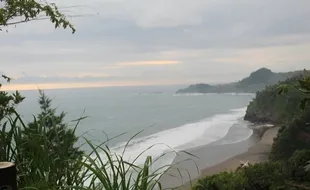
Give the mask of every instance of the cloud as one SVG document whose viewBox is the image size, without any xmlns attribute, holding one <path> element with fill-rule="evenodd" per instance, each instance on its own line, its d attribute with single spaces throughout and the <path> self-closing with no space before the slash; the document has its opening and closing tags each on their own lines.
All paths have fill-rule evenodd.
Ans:
<svg viewBox="0 0 310 190">
<path fill-rule="evenodd" d="M 99 81 L 92 83 L 83 82 L 77 83 L 68 83 L 64 82 L 58 83 L 49 83 L 29 84 L 12 84 L 6 85 L 1 88 L 3 90 L 29 90 L 48 89 L 57 89 L 76 88 L 91 88 L 102 87 L 121 86 L 138 86 L 147 85 L 143 83 L 135 81 L 115 82 L 108 82 L 110 83 L 104 82 L 97 82 Z"/>
<path fill-rule="evenodd" d="M 58 83 L 64 82 L 65 83 L 70 83 L 89 82 L 93 82 L 112 81 L 119 81 L 123 79 L 119 77 L 109 76 L 103 76 L 99 77 L 91 76 L 71 77 L 65 76 L 61 77 L 57 77 L 39 76 L 22 76 L 24 77 L 13 78 L 13 80 L 12 82 L 20 84 L 34 84 L 38 83 L 39 84 Z"/>
<path fill-rule="evenodd" d="M 173 65 L 181 63 L 179 62 L 181 61 L 167 60 L 159 60 L 157 61 L 140 61 L 128 62 L 124 62 L 117 64 L 120 66 L 142 66 L 159 65 Z"/>
<path fill-rule="evenodd" d="M 38 77 L 42 76 L 51 77 L 49 83 L 80 83 L 84 82 L 91 83 L 98 81 L 109 83 L 129 81 L 133 83 L 146 83 L 150 84 L 162 82 L 164 84 L 171 82 L 176 83 L 217 82 L 233 81 L 247 75 L 250 72 L 260 67 L 268 67 L 276 71 L 285 71 L 307 67 L 310 60 L 308 52 L 310 39 L 310 5 L 309 0 L 259 0 L 207 0 L 130 0 L 90 0 L 86 2 L 81 0 L 71 0 L 63 1 L 57 0 L 61 9 L 68 15 L 81 14 L 87 15 L 82 17 L 68 19 L 76 26 L 77 32 L 73 36 L 70 31 L 61 29 L 55 30 L 52 24 L 47 21 L 32 22 L 9 28 L 9 32 L 0 33 L 1 44 L 0 49 L 1 64 L 0 71 L 10 76 L 16 77 L 27 76 Z M 40 84 L 43 79 L 39 78 L 32 78 Z M 80 78 L 78 79 L 69 79 L 65 77 Z"/>
</svg>

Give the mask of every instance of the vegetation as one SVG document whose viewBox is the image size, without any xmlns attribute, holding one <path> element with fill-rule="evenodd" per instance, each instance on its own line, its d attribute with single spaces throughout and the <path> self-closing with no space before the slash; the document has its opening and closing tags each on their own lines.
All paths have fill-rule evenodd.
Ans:
<svg viewBox="0 0 310 190">
<path fill-rule="evenodd" d="M 208 176 L 204 178 L 199 180 L 195 186 L 194 185 L 193 190 L 213 190 L 232 189 L 243 189 L 243 186 L 245 182 L 245 180 L 239 173 L 235 172 L 222 172 L 222 173 L 210 176 Z"/>
<path fill-rule="evenodd" d="M 279 96 L 279 86 L 284 84 L 297 85 L 299 80 L 303 77 L 300 75 L 279 83 L 279 84 L 266 87 L 263 91 L 256 92 L 256 97 L 250 103 L 247 108 L 245 119 L 254 123 L 262 123 L 285 124 L 291 121 L 296 117 L 302 114 L 303 111 L 300 109 L 299 104 L 306 96 L 301 92 L 297 89 L 293 88 L 286 93 L 281 93 Z"/>
<path fill-rule="evenodd" d="M 282 124 L 282 127 L 279 132 L 277 137 L 274 142 L 270 156 L 270 162 L 252 165 L 248 167 L 240 168 L 237 171 L 229 173 L 225 172 L 211 176 L 208 176 L 200 180 L 193 189 L 196 190 L 237 190 L 241 189 L 250 190 L 256 189 L 287 190 L 310 189 L 310 172 L 309 168 L 310 154 L 310 110 L 308 105 L 310 93 L 310 77 L 304 73 L 304 75 L 295 77 L 280 83 L 280 85 L 268 86 L 265 90 L 258 92 L 256 97 L 249 105 L 245 118 L 253 122 L 263 123 L 268 122 Z"/>
<path fill-rule="evenodd" d="M 238 169 L 236 172 L 231 172 L 229 173 L 225 172 L 221 173 L 211 176 L 209 176 L 198 181 L 197 185 L 192 189 L 197 190 L 241 190 L 239 189 L 249 190 L 276 189 L 283 186 L 285 177 L 283 170 L 283 164 L 274 162 L 276 163 L 267 163 L 251 165 L 247 167 Z"/>
<path fill-rule="evenodd" d="M 227 84 L 218 85 L 200 84 L 195 84 L 183 89 L 178 90 L 177 93 L 245 93 L 243 92 L 250 93 L 254 93 L 260 90 L 263 90 L 266 86 L 271 85 L 277 84 L 280 81 L 282 81 L 297 75 L 301 73 L 301 71 L 292 72 L 284 73 L 275 73 L 270 70 L 265 68 L 262 68 L 258 70 L 251 73 L 250 76 L 243 79 L 237 82 L 235 82 Z"/>
<path fill-rule="evenodd" d="M 0 30 L 3 30 L 6 26 L 19 24 L 31 21 L 49 19 L 55 26 L 55 28 L 61 27 L 66 28 L 70 28 L 74 34 L 75 28 L 67 19 L 65 15 L 60 12 L 56 4 L 52 3 L 48 3 L 47 1 L 25 0 L 0 0 L 2 5 L 0 9 Z"/>
<path fill-rule="evenodd" d="M 310 121 L 309 109 L 303 115 L 299 117 L 292 120 L 292 122 L 282 126 L 282 128 L 279 132 L 278 136 L 275 138 L 270 156 L 269 156 L 271 160 L 285 160 L 289 159 L 296 150 L 303 149 L 310 149 L 310 142 L 309 125 L 306 124 Z"/>
<path fill-rule="evenodd" d="M 1 81 L 1 76 L 0 78 L 0 121 L 7 116 L 8 116 L 13 113 L 14 113 L 16 107 L 19 103 L 23 101 L 24 97 L 22 97 L 20 93 L 17 90 L 15 93 L 11 94 L 7 93 L 9 92 L 1 91 L 2 84 Z M 6 82 L 10 82 L 11 80 L 10 78 L 4 75 L 2 75 L 2 80 L 3 78 Z M 1 122 L 0 124 L 1 126 Z"/>
<path fill-rule="evenodd" d="M 20 144 L 17 145 L 19 152 L 15 153 L 20 156 L 18 164 L 22 165 L 27 174 L 22 173 L 20 179 L 20 186 L 25 187 L 40 182 L 40 188 L 42 185 L 47 187 L 66 186 L 74 185 L 73 181 L 76 176 L 71 171 L 78 167 L 79 163 L 82 159 L 83 152 L 74 146 L 78 138 L 74 134 L 74 129 L 68 129 L 68 125 L 63 122 L 65 115 L 62 111 L 58 116 L 56 113 L 56 109 L 51 109 L 51 101 L 41 90 L 40 93 L 39 103 L 42 111 L 34 120 L 34 121 L 24 126 L 20 131 L 20 135 L 18 140 Z"/>
</svg>

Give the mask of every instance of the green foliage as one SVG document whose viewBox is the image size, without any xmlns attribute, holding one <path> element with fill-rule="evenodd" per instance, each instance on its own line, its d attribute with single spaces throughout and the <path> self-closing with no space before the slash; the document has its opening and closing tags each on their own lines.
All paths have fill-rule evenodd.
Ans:
<svg viewBox="0 0 310 190">
<path fill-rule="evenodd" d="M 100 189 L 113 190 L 117 189 L 128 190 L 144 190 L 163 189 L 159 180 L 164 173 L 163 168 L 168 166 L 164 166 L 153 171 L 151 170 L 155 162 L 150 156 L 146 158 L 144 164 L 140 165 L 136 165 L 135 162 L 140 156 L 141 154 L 137 156 L 134 160 L 130 162 L 123 160 L 123 155 L 113 154 L 108 147 L 106 147 L 104 142 L 100 145 L 95 145 L 86 139 L 88 145 L 91 147 L 92 151 L 89 155 L 85 155 L 85 159 L 81 163 L 84 168 L 82 175 L 84 179 L 88 178 L 87 182 L 88 181 L 84 187 L 80 187 L 80 189 L 88 190 L 92 189 L 95 190 Z"/>
<path fill-rule="evenodd" d="M 283 169 L 283 165 L 280 163 L 275 162 L 273 163 L 265 163 L 252 165 L 248 167 L 243 168 L 239 171 L 244 178 L 245 178 L 244 189 L 247 190 L 252 190 L 271 189 L 275 189 L 280 186 L 284 184 L 285 175 L 284 174 Z"/>
<path fill-rule="evenodd" d="M 58 116 L 56 113 L 56 109 L 51 108 L 51 100 L 41 90 L 40 92 L 39 104 L 42 110 L 35 120 L 26 126 L 23 126 L 23 130 L 20 131 L 20 135 L 18 140 L 19 144 L 18 147 L 21 152 L 18 152 L 19 160 L 21 160 L 20 167 L 25 172 L 21 172 L 19 183 L 21 188 L 22 187 L 32 186 L 40 181 L 39 185 L 42 185 L 42 182 L 46 182 L 44 184 L 54 188 L 74 185 L 73 181 L 77 177 L 70 171 L 79 166 L 79 162 L 82 158 L 83 152 L 74 146 L 78 139 L 75 135 L 73 129 L 68 129 L 68 125 L 63 122 L 65 115 L 62 111 Z"/>
<path fill-rule="evenodd" d="M 24 96 L 23 98 L 20 93 L 17 91 L 14 93 L 9 93 L 1 90 L 2 84 L 0 79 L 0 127 L 1 125 L 1 120 L 10 115 L 15 111 L 15 107 L 24 100 Z M 12 79 L 4 75 L 2 75 L 0 78 L 1 80 L 1 77 L 7 82 L 9 83 L 11 80 Z"/>
<path fill-rule="evenodd" d="M 215 175 L 209 176 L 199 180 L 197 184 L 192 188 L 195 190 L 242 190 L 240 189 L 247 190 L 253 190 L 272 189 L 276 189 L 280 187 L 284 184 L 285 178 L 283 167 L 281 163 L 276 162 L 274 163 L 266 163 L 251 165 L 247 167 L 238 169 L 236 172 L 223 172 Z"/>
<path fill-rule="evenodd" d="M 56 113 L 57 109 L 51 107 L 52 100 L 46 96 L 44 92 L 40 90 L 40 95 L 39 102 L 41 110 L 41 113 L 38 114 L 36 124 L 33 122 L 28 124 L 29 126 L 29 132 L 31 136 L 31 130 L 36 131 L 38 125 L 43 127 L 48 137 L 50 142 L 53 146 L 52 148 L 57 148 L 54 146 L 60 146 L 58 147 L 66 148 L 66 151 L 72 159 L 79 158 L 82 153 L 79 149 L 74 146 L 78 139 L 75 135 L 75 128 L 69 129 L 67 124 L 63 122 L 66 114 L 63 111 L 58 114 Z M 55 140 L 58 143 L 54 143 Z"/>
<path fill-rule="evenodd" d="M 194 185 L 193 190 L 236 190 L 243 189 L 244 183 L 245 183 L 245 179 L 240 173 L 234 172 L 223 172 L 215 175 L 209 176 L 199 180 L 195 186 Z"/>
<path fill-rule="evenodd" d="M 159 179 L 164 173 L 163 167 L 168 168 L 170 166 L 164 166 L 152 172 L 154 162 L 151 157 L 148 157 L 143 165 L 136 165 L 135 161 L 139 156 L 131 162 L 124 161 L 122 156 L 114 153 L 106 146 L 106 142 L 96 145 L 86 139 L 87 145 L 93 150 L 88 154 L 83 154 L 78 158 L 73 158 L 68 152 L 68 148 L 64 146 L 53 146 L 55 144 L 63 142 L 59 139 L 54 139 L 51 141 L 50 136 L 47 135 L 47 128 L 34 119 L 33 126 L 30 132 L 29 126 L 23 123 L 21 118 L 17 115 L 16 119 L 11 119 L 7 122 L 11 127 L 8 133 L 11 134 L 8 144 L 10 150 L 7 161 L 15 162 L 17 167 L 18 175 L 18 183 L 19 189 L 57 190 L 70 189 L 99 190 L 105 189 L 110 190 L 120 189 L 127 190 L 145 190 L 162 189 Z M 0 156 L 6 154 L 6 152 L 0 152 Z M 32 134 L 25 133 L 24 130 Z M 51 128 L 50 130 L 55 130 L 55 128 Z"/>
<path fill-rule="evenodd" d="M 302 149 L 304 150 L 299 150 L 295 151 L 293 155 L 289 158 L 287 166 L 288 168 L 289 175 L 291 178 L 291 180 L 298 181 L 302 181 L 300 182 L 306 181 L 310 181 L 310 173 L 304 169 L 310 159 L 310 150 L 308 149 Z"/>
<path fill-rule="evenodd" d="M 276 85 L 267 87 L 262 91 L 257 93 L 256 98 L 248 105 L 245 117 L 245 119 L 255 123 L 271 123 L 283 126 L 274 142 L 270 156 L 270 160 L 286 160 L 297 150 L 308 148 L 310 148 L 310 134 L 309 136 L 310 127 L 306 124 L 310 122 L 310 108 L 306 106 L 309 99 L 310 81 L 308 72 L 304 71 L 301 75 L 289 79 Z"/>
<path fill-rule="evenodd" d="M 298 84 L 294 86 L 295 85 L 284 84 L 280 85 L 279 88 L 279 94 L 286 93 L 288 93 L 289 89 L 290 88 L 291 88 L 295 89 L 299 91 L 305 95 L 304 100 L 303 98 L 300 102 L 300 106 L 301 110 L 303 110 L 305 109 L 308 102 L 309 100 L 310 102 L 310 78 L 309 76 L 305 76 L 303 79 L 299 79 L 298 82 Z"/>
<path fill-rule="evenodd" d="M 1 90 L 1 88 L 2 84 L 0 80 L 0 161 L 6 160 L 10 160 L 11 157 L 14 151 L 12 145 L 12 140 L 14 133 L 13 129 L 9 125 L 8 121 L 4 120 L 9 117 L 13 114 L 15 113 L 15 109 L 17 105 L 23 101 L 24 97 L 23 98 L 17 90 L 15 93 L 9 93 Z M 10 78 L 4 75 L 2 75 L 2 80 L 4 78 L 5 82 L 9 82 L 12 80 Z"/>
<path fill-rule="evenodd" d="M 310 121 L 310 110 L 306 109 L 300 116 L 292 120 L 290 123 L 283 125 L 276 138 L 275 138 L 269 158 L 272 160 L 286 160 L 290 158 L 296 150 L 309 149 L 310 149 L 310 127 L 308 124 Z"/>
<path fill-rule="evenodd" d="M 3 123 L 0 134 L 0 161 L 8 161 L 13 162 L 16 164 L 18 172 L 18 182 L 19 188 L 30 187 L 34 187 L 40 189 L 46 189 L 42 187 L 48 186 L 51 189 L 64 189 L 65 187 L 80 184 L 81 186 L 81 177 L 76 174 L 78 168 L 81 168 L 80 160 L 81 160 L 84 153 L 74 146 L 74 145 L 77 140 L 72 129 L 67 129 L 67 125 L 63 123 L 64 114 L 56 115 L 55 110 L 50 108 L 50 99 L 45 96 L 43 92 L 41 92 L 40 102 L 43 109 L 41 114 L 39 114 L 38 119 L 34 118 L 34 121 L 28 124 L 23 123 L 22 119 L 15 110 L 15 108 L 12 108 L 12 112 L 4 118 L 2 119 Z"/>
<path fill-rule="evenodd" d="M 66 28 L 70 28 L 74 34 L 75 28 L 58 9 L 58 7 L 53 3 L 47 3 L 46 1 L 26 0 L 0 0 L 3 5 L 0 9 L 0 27 L 11 25 L 15 25 L 20 23 L 27 22 L 35 20 L 39 20 L 48 19 L 55 25 L 55 28 L 61 27 Z"/>
<path fill-rule="evenodd" d="M 206 177 L 200 180 L 194 188 L 194 190 L 257 190 L 265 189 L 278 190 L 286 190 L 309 189 L 310 174 L 308 168 L 310 168 L 309 164 L 310 156 L 310 110 L 307 104 L 310 99 L 310 80 L 304 71 L 302 76 L 292 78 L 280 83 L 280 87 L 277 85 L 266 87 L 264 91 L 258 92 L 256 98 L 252 101 L 248 107 L 245 119 L 255 122 L 261 123 L 270 122 L 274 124 L 282 124 L 282 128 L 279 131 L 278 135 L 273 144 L 272 150 L 270 154 L 270 162 L 266 163 L 251 165 L 249 167 L 241 168 L 234 172 L 228 173 L 226 172 Z M 264 76 L 259 75 L 255 78 L 260 78 Z"/>
<path fill-rule="evenodd" d="M 288 90 L 287 85 L 293 86 L 297 85 L 299 80 L 302 79 L 302 76 L 296 76 L 298 77 L 291 78 L 287 80 L 276 85 L 266 87 L 263 91 L 257 93 L 255 98 L 250 103 L 247 108 L 245 119 L 255 123 L 262 123 L 285 124 L 291 121 L 296 117 L 297 117 L 303 113 L 299 106 L 300 102 L 307 97 L 302 92 L 294 88 Z M 280 91 L 287 91 L 287 93 L 281 93 L 279 96 L 279 85 L 281 85 Z"/>
</svg>

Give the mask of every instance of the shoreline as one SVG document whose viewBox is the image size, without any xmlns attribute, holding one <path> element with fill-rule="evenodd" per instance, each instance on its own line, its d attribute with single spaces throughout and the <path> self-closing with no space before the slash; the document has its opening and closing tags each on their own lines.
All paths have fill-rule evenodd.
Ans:
<svg viewBox="0 0 310 190">
<path fill-rule="evenodd" d="M 224 145 L 213 143 L 203 146 L 194 148 L 186 151 L 198 157 L 199 158 L 194 158 L 186 154 L 179 154 L 173 163 L 177 165 L 168 172 L 170 174 L 164 176 L 161 180 L 165 188 L 180 186 L 178 189 L 186 190 L 190 189 L 190 183 L 194 184 L 201 177 L 227 171 L 233 171 L 242 164 L 240 161 L 247 162 L 247 161 L 252 164 L 268 161 L 268 157 L 273 143 L 273 140 L 277 135 L 279 127 L 267 125 L 253 125 L 248 127 L 254 131 L 251 137 L 243 141 L 231 144 L 226 144 Z M 177 167 L 180 171 L 174 171 Z M 182 160 L 187 160 L 183 162 Z"/>
<path fill-rule="evenodd" d="M 268 160 L 269 154 L 271 150 L 273 142 L 273 140 L 277 135 L 278 131 L 281 127 L 271 127 L 273 128 L 266 129 L 263 133 L 261 139 L 258 143 L 251 147 L 245 152 L 236 156 L 230 158 L 216 165 L 202 170 L 201 173 L 200 177 L 203 176 L 212 175 L 221 172 L 227 171 L 227 172 L 231 171 L 235 171 L 241 164 L 240 161 L 248 162 L 250 164 L 254 164 L 258 163 L 267 162 Z"/>
</svg>

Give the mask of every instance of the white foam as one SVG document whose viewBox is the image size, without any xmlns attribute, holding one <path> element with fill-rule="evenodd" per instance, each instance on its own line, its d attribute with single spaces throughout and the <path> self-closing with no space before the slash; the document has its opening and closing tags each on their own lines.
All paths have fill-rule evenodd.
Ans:
<svg viewBox="0 0 310 190">
<path fill-rule="evenodd" d="M 206 95 L 206 93 L 175 93 L 174 96 L 202 96 Z"/>
<path fill-rule="evenodd" d="M 210 117 L 198 122 L 194 123 L 186 124 L 182 126 L 175 128 L 159 132 L 155 134 L 133 140 L 128 146 L 124 155 L 124 159 L 128 161 L 132 161 L 142 152 L 147 150 L 139 159 L 137 159 L 136 164 L 142 164 L 145 160 L 146 156 L 151 156 L 155 159 L 164 153 L 174 150 L 182 150 L 199 146 L 208 144 L 221 139 L 225 136 L 232 125 L 237 122 L 240 118 L 244 116 L 246 108 L 240 109 L 235 109 L 226 114 L 221 114 Z M 112 152 L 116 152 L 117 154 L 121 154 L 123 150 L 126 143 L 121 143 L 111 149 Z M 165 162 L 161 161 L 162 165 L 172 163 L 174 156 L 168 155 L 170 156 L 165 156 L 164 161 Z M 148 150 L 153 145 L 156 145 Z"/>
<path fill-rule="evenodd" d="M 255 96 L 255 93 L 240 93 L 233 92 L 229 93 L 175 93 L 174 96 L 200 96 L 215 95 L 224 95 L 239 96 Z"/>
<path fill-rule="evenodd" d="M 221 143 L 219 144 L 223 145 L 228 144 L 233 144 L 238 143 L 250 138 L 253 134 L 253 130 L 250 130 L 246 133 L 248 134 L 243 137 L 243 138 L 236 140 L 230 140 L 224 141 Z"/>
</svg>

